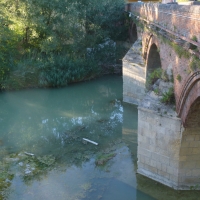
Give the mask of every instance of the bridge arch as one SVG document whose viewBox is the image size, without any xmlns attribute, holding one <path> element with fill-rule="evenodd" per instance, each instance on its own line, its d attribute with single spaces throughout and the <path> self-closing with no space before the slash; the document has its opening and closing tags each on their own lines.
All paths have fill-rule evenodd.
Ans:
<svg viewBox="0 0 200 200">
<path fill-rule="evenodd" d="M 149 48 L 147 59 L 146 70 L 146 78 L 148 78 L 149 74 L 153 72 L 156 69 L 161 68 L 161 61 L 160 56 L 159 49 L 155 43 L 153 43 Z"/>
<path fill-rule="evenodd" d="M 183 88 L 179 99 L 177 105 L 177 111 L 178 115 L 182 120 L 184 127 L 190 127 L 191 125 L 192 122 L 193 124 L 195 119 L 196 123 L 200 123 L 200 106 L 198 110 L 197 102 L 199 102 L 200 100 L 200 71 L 197 71 L 191 75 L 187 80 L 185 83 Z M 197 117 L 196 119 L 197 114 L 195 114 L 196 112 L 197 109 L 199 112 L 199 118 Z M 190 121 L 192 120 L 193 122 Z M 194 108 L 195 106 L 195 110 Z M 194 117 L 193 115 L 194 113 Z"/>
<path fill-rule="evenodd" d="M 185 127 L 182 132 L 181 135 L 181 139 L 179 157 L 179 175 L 186 186 L 187 185 L 195 185 L 199 184 L 200 174 L 195 172 L 199 171 L 200 165 L 199 159 L 200 157 L 200 147 L 199 149 L 200 140 L 200 96 L 198 97 L 197 97 L 189 108 L 189 111 L 186 117 L 184 125 Z"/>
<path fill-rule="evenodd" d="M 129 27 L 129 35 L 130 43 L 134 43 L 138 38 L 137 26 L 136 25 L 134 21 L 132 21 Z"/>
<path fill-rule="evenodd" d="M 190 108 L 187 116 L 185 120 L 185 126 L 189 128 L 200 128 L 200 97 L 197 97 L 193 103 Z"/>
</svg>

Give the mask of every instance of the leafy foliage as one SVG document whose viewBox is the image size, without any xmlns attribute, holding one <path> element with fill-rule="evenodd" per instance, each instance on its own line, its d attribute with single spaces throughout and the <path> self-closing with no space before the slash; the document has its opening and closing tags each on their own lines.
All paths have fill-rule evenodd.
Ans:
<svg viewBox="0 0 200 200">
<path fill-rule="evenodd" d="M 198 42 L 198 40 L 196 36 L 194 34 L 191 39 L 192 40 L 196 42 Z"/>
<path fill-rule="evenodd" d="M 195 57 L 197 56 L 192 56 L 192 58 L 189 64 L 189 67 L 192 72 L 196 70 L 200 67 L 200 62 L 199 58 Z"/>
<path fill-rule="evenodd" d="M 179 58 L 183 57 L 189 59 L 191 55 L 190 52 L 185 49 L 181 46 L 178 46 L 180 45 L 174 43 L 167 38 L 162 35 L 159 35 L 159 37 L 163 43 L 170 45 L 174 50 L 175 52 L 179 57 Z"/>
<path fill-rule="evenodd" d="M 176 78 L 180 83 L 182 79 L 182 78 L 180 74 L 179 73 L 176 77 Z"/>
<path fill-rule="evenodd" d="M 174 90 L 175 89 L 171 88 L 167 91 L 169 92 L 167 92 L 162 95 L 161 102 L 167 104 L 174 104 L 175 102 Z"/>
<path fill-rule="evenodd" d="M 54 87 L 66 85 L 68 83 L 73 82 L 80 81 L 87 78 L 87 79 L 92 78 L 93 74 L 98 74 L 99 70 L 98 66 L 96 65 L 94 60 L 89 61 L 86 59 L 77 58 L 76 60 L 71 60 L 70 58 L 66 57 L 65 58 L 62 54 L 60 55 L 51 55 L 51 56 L 47 58 L 41 59 L 39 67 L 39 81 L 40 79 L 39 85 L 43 87 Z"/>
<path fill-rule="evenodd" d="M 123 11 L 123 0 L 118 0 L 114 2 L 110 0 L 96 1 L 98 0 L 61 0 L 57 1 L 53 0 L 43 0 L 39 1 L 33 0 L 2 0 L 0 3 L 1 8 L 0 15 L 0 81 L 1 89 L 14 89 L 24 87 L 39 86 L 61 86 L 67 83 L 90 77 L 92 73 L 99 73 L 98 66 L 103 65 L 107 65 L 114 62 L 119 59 L 120 54 L 115 54 L 116 49 L 120 48 L 112 45 L 107 45 L 100 48 L 99 44 L 104 44 L 107 37 L 110 41 L 126 40 L 128 32 L 127 30 L 126 17 Z M 93 54 L 88 55 L 88 48 L 92 49 Z"/>
<path fill-rule="evenodd" d="M 116 156 L 116 154 L 114 153 L 111 153 L 107 154 L 99 154 L 96 159 L 95 164 L 98 165 L 103 165 L 109 160 Z"/>
<path fill-rule="evenodd" d="M 177 55 L 181 58 L 182 56 L 188 59 L 189 57 L 190 59 L 190 54 L 187 50 L 180 46 L 176 44 L 172 43 L 171 44 L 175 51 Z"/>
<path fill-rule="evenodd" d="M 146 85 L 147 89 L 151 89 L 150 88 L 157 80 L 161 78 L 163 71 L 161 68 L 158 68 L 156 69 L 151 73 L 149 75 L 147 78 L 149 78 L 147 80 L 147 84 Z"/>
</svg>

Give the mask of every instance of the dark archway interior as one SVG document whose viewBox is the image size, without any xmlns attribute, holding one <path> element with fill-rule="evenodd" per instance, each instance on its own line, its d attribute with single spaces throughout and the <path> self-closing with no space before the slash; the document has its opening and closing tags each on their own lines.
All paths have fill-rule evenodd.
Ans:
<svg viewBox="0 0 200 200">
<path fill-rule="evenodd" d="M 155 69 L 160 68 L 161 68 L 161 63 L 160 54 L 159 54 L 157 46 L 154 44 L 153 43 L 149 51 L 149 54 L 147 62 L 147 72 L 146 76 L 149 77 L 147 76 L 155 70 Z"/>
<path fill-rule="evenodd" d="M 130 42 L 133 43 L 138 39 L 137 32 L 137 28 L 135 23 L 132 23 L 130 27 L 129 33 L 130 37 L 129 35 L 130 39 Z"/>
<path fill-rule="evenodd" d="M 192 105 L 187 116 L 185 123 L 185 127 L 192 128 L 200 128 L 200 97 L 198 97 Z"/>
</svg>

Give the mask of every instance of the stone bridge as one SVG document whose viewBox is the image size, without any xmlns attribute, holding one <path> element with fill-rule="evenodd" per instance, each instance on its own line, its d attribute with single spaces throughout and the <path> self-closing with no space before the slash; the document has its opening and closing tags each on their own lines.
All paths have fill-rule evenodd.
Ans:
<svg viewBox="0 0 200 200">
<path fill-rule="evenodd" d="M 188 189 L 192 186 L 198 186 L 200 183 L 200 52 L 200 6 L 184 6 L 172 4 L 136 3 L 128 3 L 125 9 L 129 18 L 130 27 L 129 29 L 130 39 L 133 45 L 123 59 L 123 101 L 138 105 L 138 173 L 146 176 L 176 189 Z M 151 73 L 158 69 L 162 69 L 161 77 L 149 87 Z M 171 91 L 174 91 L 175 101 L 174 105 L 168 104 L 166 100 L 169 96 Z"/>
</svg>

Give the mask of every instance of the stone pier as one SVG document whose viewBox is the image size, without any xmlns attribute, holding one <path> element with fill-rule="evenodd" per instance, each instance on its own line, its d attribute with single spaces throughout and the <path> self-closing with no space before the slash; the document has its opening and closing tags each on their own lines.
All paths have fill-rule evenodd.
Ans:
<svg viewBox="0 0 200 200">
<path fill-rule="evenodd" d="M 165 106 L 160 103 L 160 101 L 153 98 L 149 95 L 147 95 L 138 108 L 138 173 L 139 173 L 157 181 L 176 189 L 180 189 L 179 184 L 179 157 L 181 142 L 182 127 L 180 118 L 176 118 L 176 113 L 169 106 Z"/>
<path fill-rule="evenodd" d="M 178 190 L 188 190 L 192 187 L 198 187 L 200 180 L 200 130 L 189 128 L 183 128 L 181 121 L 181 119 L 176 116 L 176 112 L 171 108 L 169 106 L 163 105 L 151 95 L 147 95 L 140 104 L 138 108 L 138 173 Z"/>
<path fill-rule="evenodd" d="M 137 40 L 130 49 L 127 53 L 123 59 L 123 101 L 129 103 L 137 104 L 144 98 L 145 94 L 145 84 L 146 80 L 145 73 L 145 66 L 144 61 L 142 57 L 142 49 L 141 40 Z"/>
</svg>

